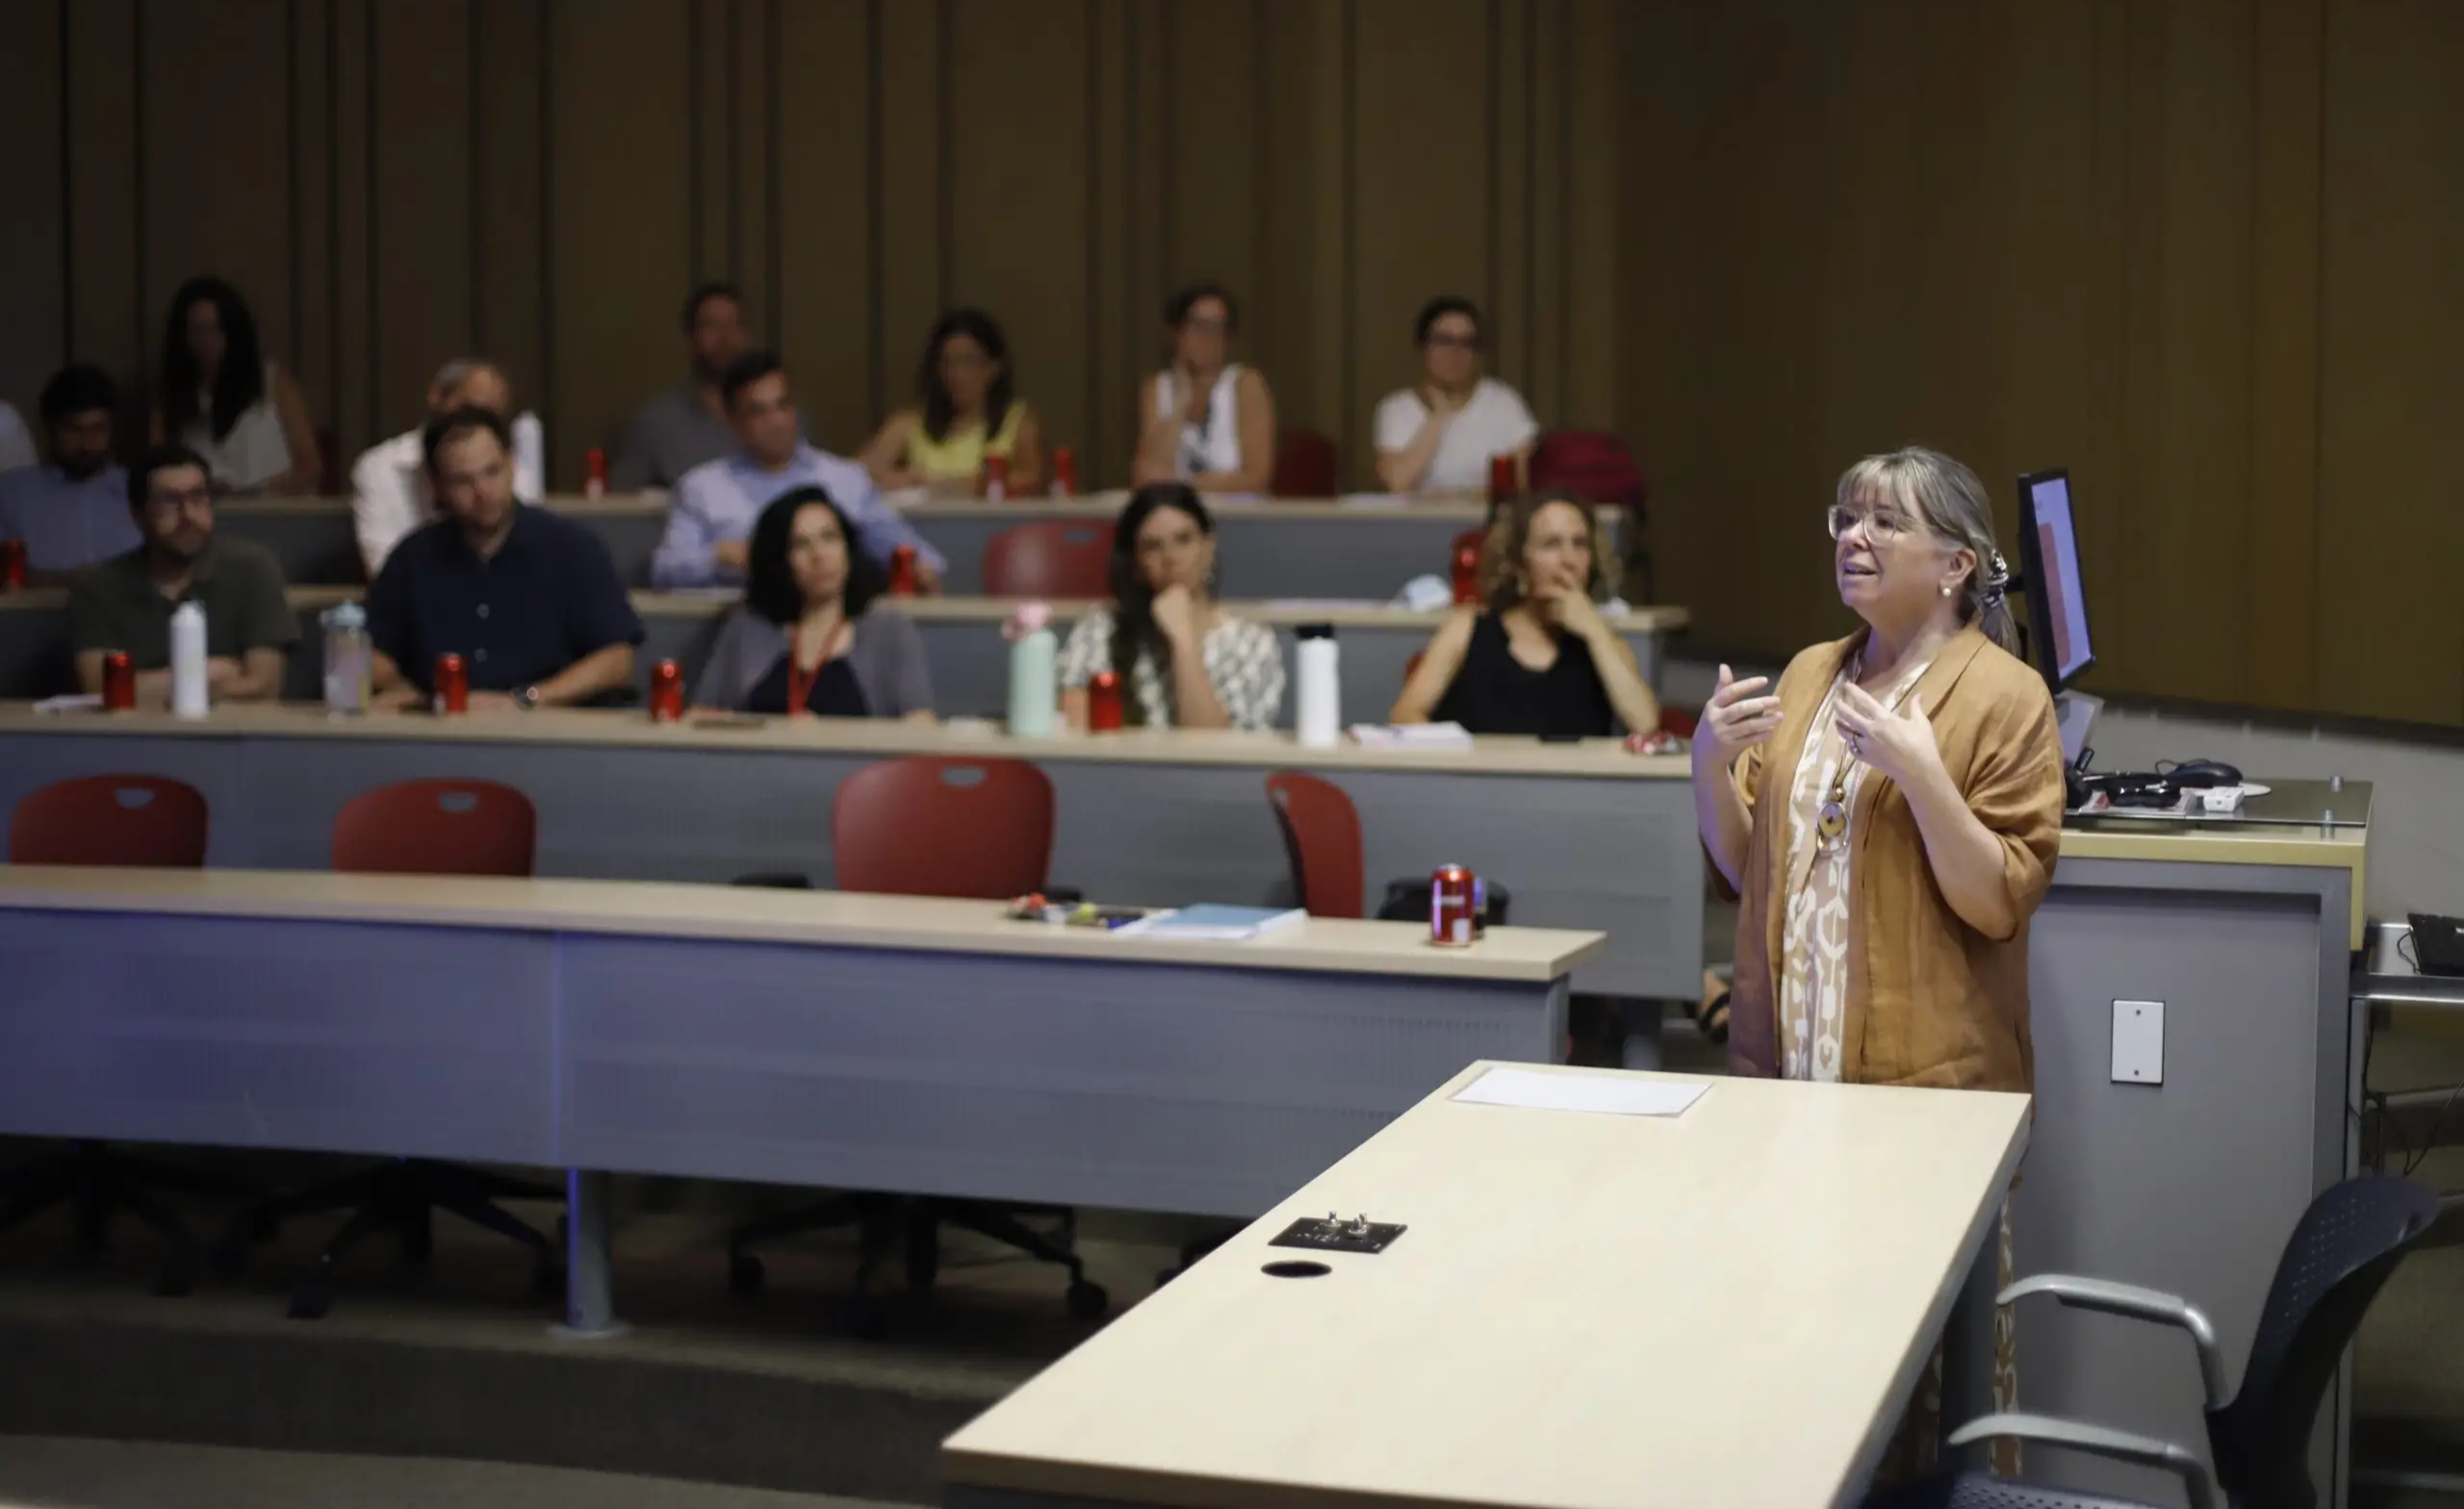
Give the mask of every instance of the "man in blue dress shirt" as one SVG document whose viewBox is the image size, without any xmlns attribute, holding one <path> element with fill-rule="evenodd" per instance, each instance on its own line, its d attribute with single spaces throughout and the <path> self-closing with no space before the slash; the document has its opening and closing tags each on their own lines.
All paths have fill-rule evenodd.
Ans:
<svg viewBox="0 0 2464 1509">
<path fill-rule="evenodd" d="M 136 550 L 141 542 L 129 503 L 126 473 L 110 460 L 117 392 L 109 375 L 90 366 L 71 366 L 55 374 L 41 390 L 39 411 L 52 459 L 45 464 L 0 473 L 0 538 L 23 541 L 32 579 L 64 580 L 99 562 Z"/>
<path fill-rule="evenodd" d="M 914 548 L 918 588 L 937 591 L 945 564 L 942 556 L 882 499 L 862 465 L 821 450 L 802 440 L 790 381 L 775 352 L 748 354 L 731 367 L 721 386 L 725 404 L 740 448 L 738 454 L 693 468 L 679 482 L 664 536 L 652 560 L 652 584 L 668 589 L 740 584 L 744 580 L 749 536 L 766 504 L 797 487 L 822 487 L 855 529 L 863 552 L 886 565 L 900 545 Z"/>
</svg>

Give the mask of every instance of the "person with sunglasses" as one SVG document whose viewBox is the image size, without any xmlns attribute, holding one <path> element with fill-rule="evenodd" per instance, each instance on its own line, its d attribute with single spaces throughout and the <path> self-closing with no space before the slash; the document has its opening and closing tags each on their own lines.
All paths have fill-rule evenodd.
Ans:
<svg viewBox="0 0 2464 1509">
<path fill-rule="evenodd" d="M 1494 455 L 1514 454 L 1520 468 L 1536 443 L 1539 427 L 1524 399 L 1511 386 L 1481 371 L 1487 331 L 1480 311 L 1467 298 L 1444 294 L 1429 301 L 1419 314 L 1414 330 L 1422 365 L 1422 381 L 1385 396 L 1375 411 L 1374 439 L 1377 477 L 1388 491 L 1400 494 L 1484 492 Z"/>
</svg>

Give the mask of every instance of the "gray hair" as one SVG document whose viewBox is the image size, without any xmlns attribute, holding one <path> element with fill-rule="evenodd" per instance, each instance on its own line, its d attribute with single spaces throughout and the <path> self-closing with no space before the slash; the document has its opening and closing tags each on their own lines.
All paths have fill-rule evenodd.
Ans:
<svg viewBox="0 0 2464 1509">
<path fill-rule="evenodd" d="M 1959 588 L 1961 622 L 1977 624 L 1999 647 L 2016 655 L 2020 649 L 2016 628 L 2005 596 L 2009 582 L 2009 566 L 1996 546 L 1990 500 L 1984 484 L 1969 468 L 1948 455 L 1921 447 L 1910 447 L 1861 459 L 1841 473 L 1835 499 L 1845 505 L 1875 494 L 1888 499 L 1924 523 L 1934 536 L 1953 547 L 1970 550 L 1977 563 Z"/>
<path fill-rule="evenodd" d="M 481 371 L 491 372 L 501 378 L 505 377 L 504 369 L 498 363 L 485 357 L 467 356 L 450 359 L 439 369 L 432 379 L 431 390 L 442 393 L 451 393 L 470 377 Z"/>
</svg>

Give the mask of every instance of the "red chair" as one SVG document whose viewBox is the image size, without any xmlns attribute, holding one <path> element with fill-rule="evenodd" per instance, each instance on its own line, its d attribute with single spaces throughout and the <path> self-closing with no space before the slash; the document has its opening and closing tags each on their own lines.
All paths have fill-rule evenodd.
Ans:
<svg viewBox="0 0 2464 1509">
<path fill-rule="evenodd" d="M 336 818 L 332 832 L 332 867 L 336 872 L 522 877 L 534 874 L 536 813 L 527 797 L 512 787 L 487 780 L 420 780 L 382 786 L 354 798 Z"/>
<path fill-rule="evenodd" d="M 20 800 L 11 819 L 8 848 L 9 863 L 192 869 L 203 866 L 208 841 L 208 806 L 202 794 L 180 780 L 151 775 L 104 775 L 67 780 L 39 788 Z M 170 1253 L 153 1287 L 161 1294 L 184 1293 L 193 1287 L 202 1264 L 202 1248 L 185 1222 L 159 1198 L 161 1192 L 224 1189 L 230 1182 L 122 1155 L 99 1140 L 80 1139 L 65 1152 L 9 1171 L 0 1181 L 0 1231 L 10 1230 L 64 1203 L 76 1210 L 76 1243 L 90 1258 L 100 1251 L 113 1217 L 123 1210 L 133 1213 L 161 1238 Z"/>
<path fill-rule="evenodd" d="M 1312 775 L 1287 771 L 1269 776 L 1265 785 L 1285 843 L 1302 908 L 1312 916 L 1353 919 L 1363 917 L 1364 878 L 1361 829 L 1354 804 L 1339 786 Z"/>
<path fill-rule="evenodd" d="M 1109 569 L 1115 530 L 1110 523 L 1071 520 L 1047 520 L 1017 524 L 1000 531 L 988 541 L 982 555 L 982 590 L 986 596 L 1100 601 L 1110 597 Z"/>
<path fill-rule="evenodd" d="M 147 775 L 103 775 L 67 780 L 41 788 L 21 799 L 12 818 L 8 854 L 12 864 L 79 865 L 196 869 L 204 864 L 210 818 L 205 799 L 195 788 L 173 779 Z"/>
<path fill-rule="evenodd" d="M 215 1267 L 225 1274 L 237 1271 L 251 1242 L 270 1238 L 286 1218 L 345 1208 L 352 1212 L 293 1291 L 289 1313 L 295 1319 L 321 1319 L 332 1307 L 335 1267 L 348 1251 L 378 1231 L 397 1233 L 406 1261 L 424 1265 L 432 1251 L 434 1212 L 442 1210 L 532 1249 L 535 1289 L 553 1293 L 562 1283 L 555 1242 L 496 1203 L 507 1199 L 558 1201 L 563 1191 L 552 1186 L 424 1158 L 404 1157 L 351 1173 L 244 1211 L 215 1256 Z M 522 878 L 533 874 L 537 819 L 531 802 L 515 788 L 485 780 L 416 780 L 382 786 L 357 796 L 336 816 L 331 838 L 332 868 L 338 872 Z"/>
<path fill-rule="evenodd" d="M 1306 499 L 1330 499 L 1339 492 L 1339 452 L 1333 440 L 1319 431 L 1289 427 L 1278 434 L 1276 459 L 1269 491 L 1275 497 Z"/>
<path fill-rule="evenodd" d="M 1016 759 L 910 755 L 868 765 L 839 784 L 832 823 L 837 887 L 841 891 L 1003 900 L 1045 889 L 1056 805 L 1050 780 L 1037 766 Z M 1109 1302 L 1105 1291 L 1086 1279 L 1083 1262 L 1074 1249 L 1074 1215 L 1066 1210 L 936 1198 L 907 1198 L 887 1192 L 851 1192 L 739 1226 L 730 1236 L 730 1287 L 740 1294 L 757 1290 L 764 1281 L 762 1264 L 748 1249 L 756 1243 L 852 1224 L 861 1237 L 853 1291 L 861 1324 L 878 1324 L 869 1292 L 873 1272 L 904 1231 L 907 1276 L 913 1287 L 926 1289 L 937 1275 L 939 1224 L 955 1224 L 1069 1271 L 1068 1308 L 1082 1318 L 1100 1317 Z M 1025 1225 L 1021 1215 L 1056 1219 L 1062 1228 L 1057 1238 Z"/>
</svg>

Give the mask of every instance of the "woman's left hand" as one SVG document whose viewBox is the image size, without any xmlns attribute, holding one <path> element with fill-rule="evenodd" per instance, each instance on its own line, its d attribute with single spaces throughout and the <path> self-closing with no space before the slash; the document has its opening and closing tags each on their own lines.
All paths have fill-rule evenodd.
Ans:
<svg viewBox="0 0 2464 1509">
<path fill-rule="evenodd" d="M 1918 696 L 1912 692 L 1898 712 L 1892 710 L 1851 681 L 1842 686 L 1835 717 L 1850 754 L 1903 787 L 1914 784 L 1939 768 L 1939 753 L 1934 731 Z"/>
</svg>

